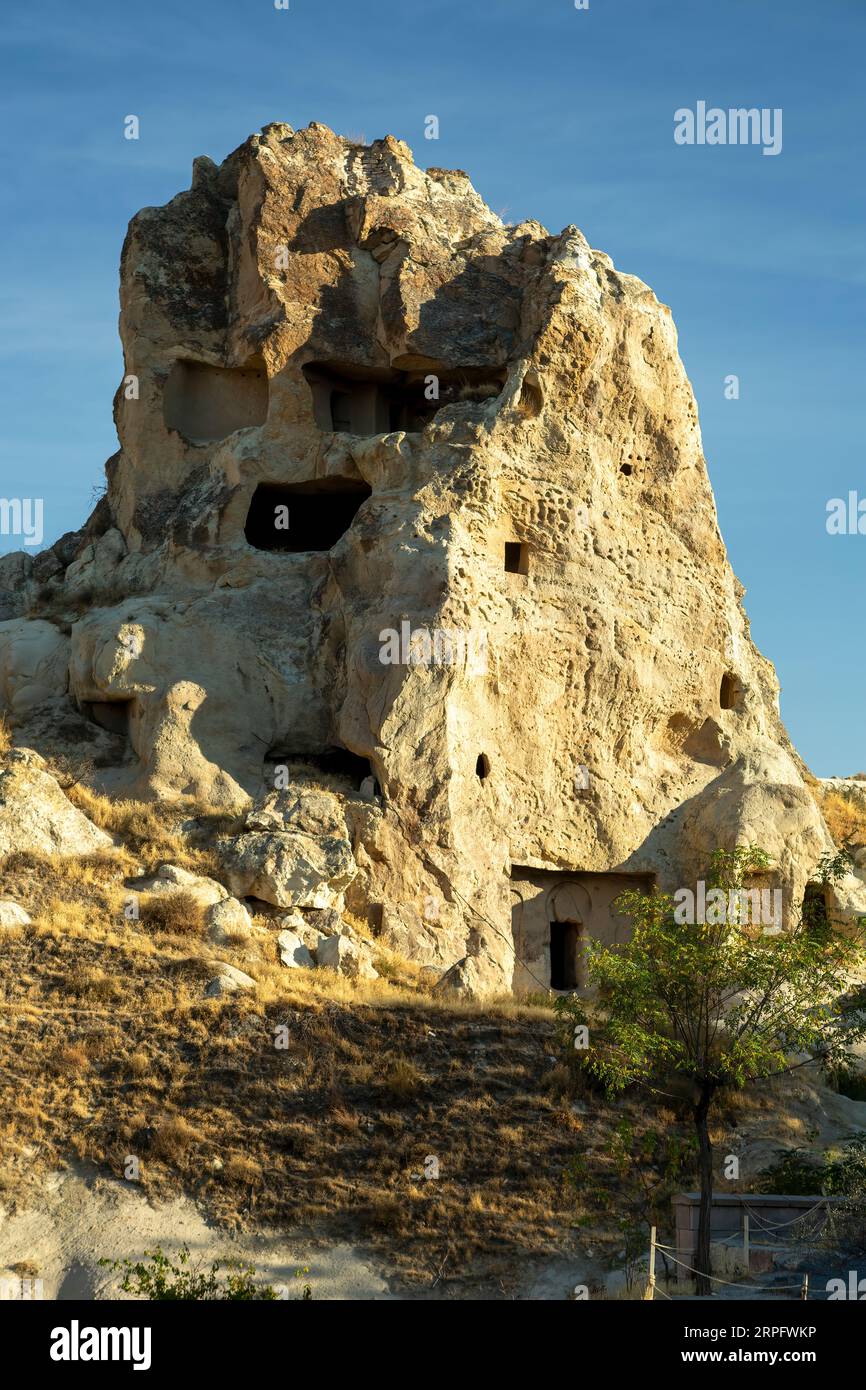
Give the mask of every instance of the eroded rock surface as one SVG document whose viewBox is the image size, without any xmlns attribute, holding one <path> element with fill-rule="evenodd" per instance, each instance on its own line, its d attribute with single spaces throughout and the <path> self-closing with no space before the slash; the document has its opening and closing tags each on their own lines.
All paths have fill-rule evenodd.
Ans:
<svg viewBox="0 0 866 1390">
<path fill-rule="evenodd" d="M 110 836 L 96 826 L 68 800 L 54 777 L 50 775 L 42 758 L 31 750 L 13 750 L 0 765 L 0 858 L 19 852 L 68 857 L 88 855 L 111 847 L 113 842 Z"/>
<path fill-rule="evenodd" d="M 531 938 L 525 884 L 546 898 L 535 914 L 545 932 L 559 888 L 576 875 L 640 874 L 668 889 L 695 881 L 714 845 L 756 840 L 776 852 L 790 922 L 828 836 L 780 719 L 773 666 L 756 650 L 719 531 L 695 408 L 669 309 L 570 226 L 554 234 L 535 222 L 504 225 L 460 172 L 417 168 L 407 146 L 391 137 L 360 146 L 316 124 L 298 132 L 274 123 L 219 164 L 196 159 L 191 189 L 133 218 L 121 257 L 121 328 L 126 364 L 115 407 L 121 450 L 107 463 L 108 491 L 85 527 L 38 557 L 6 557 L 0 572 L 0 701 L 45 744 L 59 721 L 38 716 L 45 703 L 78 711 L 125 750 L 105 782 L 128 796 L 196 798 L 252 815 L 226 854 L 231 891 L 286 907 L 351 907 L 392 943 L 476 994 L 552 983 L 551 944 Z M 568 911 L 592 932 L 596 882 L 576 882 Z M 275 768 L 306 766 L 307 793 L 275 791 Z"/>
</svg>

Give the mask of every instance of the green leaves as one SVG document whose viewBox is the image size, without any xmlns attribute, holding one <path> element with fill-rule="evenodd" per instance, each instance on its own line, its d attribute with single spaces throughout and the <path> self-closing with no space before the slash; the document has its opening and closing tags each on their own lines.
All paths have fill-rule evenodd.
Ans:
<svg viewBox="0 0 866 1390">
<path fill-rule="evenodd" d="M 614 909 L 632 920 L 632 939 L 618 946 L 588 945 L 587 970 L 597 998 L 591 1011 L 574 995 L 557 1000 L 556 1009 L 571 1031 L 578 1022 L 589 1025 L 589 1046 L 582 1056 L 584 1066 L 614 1093 L 635 1082 L 653 1083 L 677 1073 L 713 1090 L 777 1074 L 813 1058 L 839 1066 L 854 1042 L 866 1035 L 866 992 L 848 993 L 850 978 L 863 960 L 863 925 L 841 932 L 831 925 L 816 933 L 805 920 L 789 931 L 770 935 L 740 917 L 736 909 L 750 874 L 766 875 L 772 864 L 759 845 L 712 852 L 706 883 L 727 893 L 735 909 L 723 921 L 686 923 L 676 920 L 674 898 L 667 893 L 628 891 L 618 898 Z M 849 869 L 848 857 L 844 854 L 823 857 L 815 873 L 819 882 L 829 886 Z"/>
<path fill-rule="evenodd" d="M 255 1284 L 255 1268 L 235 1261 L 213 1262 L 208 1266 L 190 1266 L 190 1248 L 182 1246 L 174 1263 L 159 1247 L 146 1252 L 143 1260 L 100 1261 L 101 1265 L 113 1271 L 123 1271 L 121 1287 L 124 1292 L 149 1301 L 277 1301 L 281 1294 L 269 1284 Z M 306 1285 L 302 1297 L 310 1298 L 309 1289 Z M 219 1275 L 222 1270 L 226 1271 L 224 1281 L 220 1281 Z"/>
</svg>

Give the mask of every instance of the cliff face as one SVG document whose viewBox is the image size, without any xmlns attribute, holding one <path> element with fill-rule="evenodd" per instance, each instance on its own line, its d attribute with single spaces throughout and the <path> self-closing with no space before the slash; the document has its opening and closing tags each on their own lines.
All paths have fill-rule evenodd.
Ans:
<svg viewBox="0 0 866 1390">
<path fill-rule="evenodd" d="M 343 899 L 400 948 L 442 967 L 464 957 L 453 978 L 470 992 L 551 982 L 551 948 L 523 918 L 531 896 L 539 923 L 558 919 L 549 894 L 570 883 L 581 900 L 557 915 L 587 926 L 603 874 L 652 874 L 666 889 L 693 882 L 716 843 L 758 842 L 775 854 L 789 918 L 829 838 L 779 719 L 775 671 L 754 647 L 719 531 L 694 404 L 669 310 L 570 227 L 553 236 L 537 223 L 504 226 L 460 172 L 417 169 L 407 146 L 391 138 L 360 147 L 315 124 L 300 132 L 272 124 L 219 165 L 197 159 L 191 190 L 132 219 L 121 261 L 121 323 L 126 373 L 114 403 L 121 450 L 108 464 L 108 492 L 85 531 L 30 572 L 19 556 L 0 564 L 7 622 L 0 624 L 0 694 L 21 724 L 45 732 L 52 703 L 85 711 L 93 738 L 126 740 L 104 778 L 127 795 L 198 798 L 243 809 L 266 793 L 286 763 L 289 782 L 266 803 L 287 824 L 292 786 L 327 785 L 342 810 L 357 867 Z M 48 622 L 17 617 L 28 597 Z"/>
</svg>

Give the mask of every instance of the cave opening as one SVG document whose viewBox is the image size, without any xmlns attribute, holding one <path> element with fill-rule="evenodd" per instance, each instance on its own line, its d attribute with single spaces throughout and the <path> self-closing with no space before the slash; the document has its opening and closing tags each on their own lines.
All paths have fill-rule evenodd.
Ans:
<svg viewBox="0 0 866 1390">
<path fill-rule="evenodd" d="M 265 781 L 271 786 L 284 785 L 296 777 L 309 778 L 311 774 L 318 773 L 349 783 L 357 791 L 366 782 L 373 782 L 373 790 L 376 795 L 380 794 L 380 786 L 370 759 L 355 753 L 341 745 L 334 744 L 320 752 L 291 751 L 278 746 L 269 750 L 265 757 Z"/>
<path fill-rule="evenodd" d="M 518 542 L 505 542 L 504 549 L 504 572 L 524 575 L 528 575 L 529 563 L 528 545 Z"/>
<path fill-rule="evenodd" d="M 583 987 L 582 971 L 583 941 L 582 943 L 583 925 L 580 921 L 550 921 L 550 987 L 555 990 L 574 990 Z"/>
<path fill-rule="evenodd" d="M 133 715 L 135 699 L 117 699 L 109 701 L 83 701 L 81 707 L 85 717 L 109 733 L 129 739 L 130 734 L 130 723 Z"/>
<path fill-rule="evenodd" d="M 319 482 L 288 485 L 266 483 L 258 485 L 251 500 L 244 531 L 248 543 L 257 549 L 290 553 L 329 551 L 348 530 L 363 502 L 372 495 L 372 489 L 363 480 L 327 479 Z"/>
<path fill-rule="evenodd" d="M 434 364 L 411 370 L 360 367 L 352 364 L 320 362 L 307 364 L 303 369 L 312 394 L 314 418 L 319 428 L 327 432 L 340 432 L 364 436 L 400 431 L 411 433 L 422 431 L 442 406 L 461 402 L 484 401 L 500 394 L 506 375 L 498 368 L 452 368 Z"/>
<path fill-rule="evenodd" d="M 825 885 L 819 882 L 806 883 L 801 913 L 802 921 L 807 935 L 816 940 L 825 940 L 830 932 L 830 922 Z"/>
<path fill-rule="evenodd" d="M 737 709 L 740 705 L 743 693 L 743 688 L 737 677 L 733 673 L 727 672 L 722 676 L 720 687 L 719 702 L 721 710 Z"/>
</svg>

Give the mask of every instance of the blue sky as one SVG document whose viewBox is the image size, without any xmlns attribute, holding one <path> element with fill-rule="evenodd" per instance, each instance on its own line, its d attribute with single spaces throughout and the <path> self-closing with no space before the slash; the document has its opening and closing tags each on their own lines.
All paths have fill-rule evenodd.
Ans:
<svg viewBox="0 0 866 1390">
<path fill-rule="evenodd" d="M 117 324 L 117 265 L 126 223 L 140 206 L 163 203 L 188 184 L 192 159 L 203 152 L 218 160 L 270 119 L 300 127 L 313 119 L 369 140 L 390 132 L 410 143 L 420 164 L 464 168 L 491 206 L 512 222 L 533 216 L 555 232 L 572 221 L 623 270 L 640 276 L 673 308 L 682 354 L 698 398 L 707 457 L 731 560 L 743 584 L 755 639 L 780 672 L 783 716 L 802 754 L 820 776 L 866 769 L 862 588 L 866 535 L 828 536 L 824 525 L 828 498 L 866 492 L 861 442 L 866 422 L 863 334 L 866 279 L 863 156 L 865 3 L 854 0 L 596 0 L 583 12 L 570 0 L 290 0 L 289 11 L 276 11 L 271 0 L 149 0 L 148 6 L 47 3 L 7 10 L 1 43 L 2 201 L 0 496 L 45 497 L 47 542 L 84 521 L 105 460 L 116 448 L 110 404 L 121 374 Z M 775 158 L 752 146 L 679 146 L 673 141 L 674 111 L 702 100 L 719 107 L 783 108 L 783 149 Z M 123 139 L 123 118 L 140 116 L 141 140 Z M 439 142 L 424 140 L 424 119 L 439 116 Z M 724 377 L 740 378 L 740 400 L 725 400 Z M 21 544 L 0 535 L 0 551 Z"/>
</svg>

